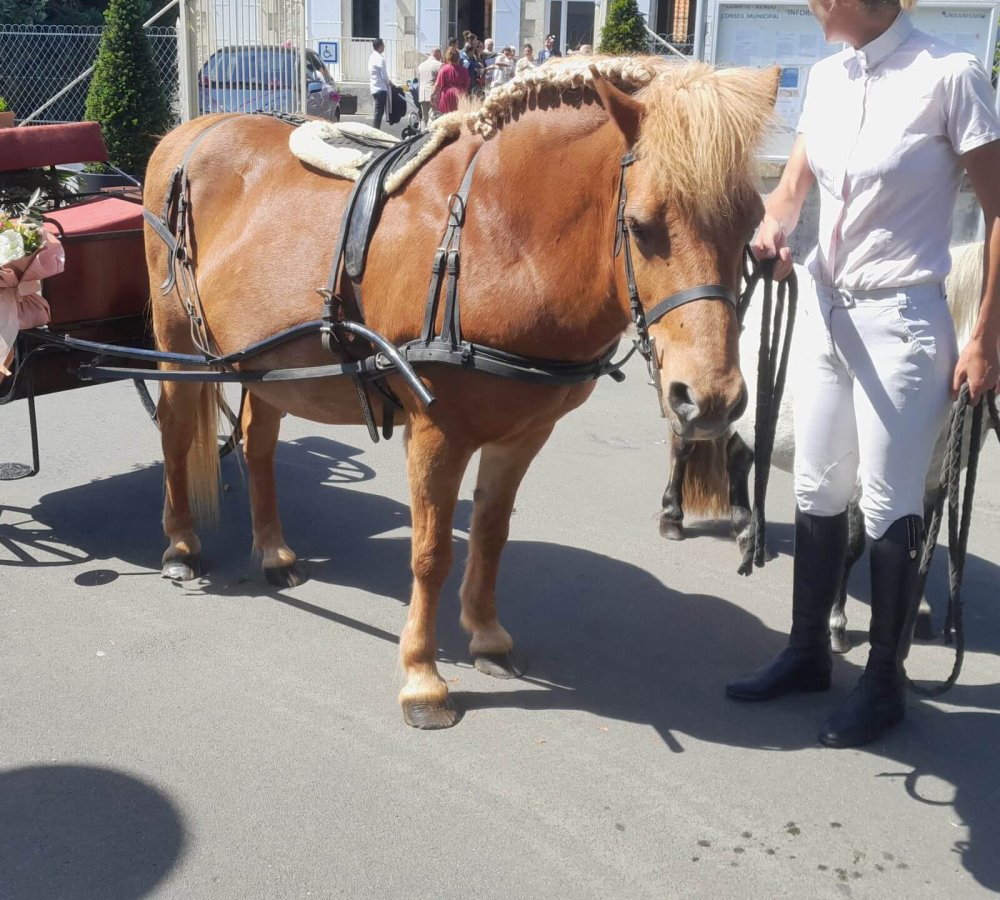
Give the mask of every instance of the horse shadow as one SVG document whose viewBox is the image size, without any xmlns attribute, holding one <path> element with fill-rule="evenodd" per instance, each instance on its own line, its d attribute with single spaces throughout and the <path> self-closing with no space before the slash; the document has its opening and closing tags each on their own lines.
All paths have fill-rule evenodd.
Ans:
<svg viewBox="0 0 1000 900">
<path fill-rule="evenodd" d="M 0 832 L 0 896 L 25 900 L 59 897 L 110 897 L 123 900 L 148 896 L 173 868 L 185 849 L 186 829 L 174 804 L 159 790 L 134 777 L 113 770 L 81 765 L 39 765 L 0 771 L 0 820 L 7 824 Z"/>
<path fill-rule="evenodd" d="M 530 664 L 524 686 L 496 692 L 454 691 L 461 708 L 488 713 L 506 708 L 583 711 L 614 720 L 652 726 L 672 752 L 686 752 L 687 737 L 733 747 L 788 752 L 815 747 L 818 723 L 856 681 L 861 669 L 853 659 L 838 659 L 835 690 L 818 705 L 815 696 L 789 697 L 765 706 L 735 704 L 725 699 L 722 687 L 731 676 L 753 668 L 783 646 L 786 638 L 741 606 L 711 594 L 674 591 L 642 568 L 592 551 L 543 542 L 514 540 L 505 551 L 498 584 L 500 616 Z M 409 510 L 404 503 L 349 487 L 373 476 L 355 448 L 316 437 L 280 444 L 277 463 L 279 488 L 289 544 L 307 560 L 310 579 L 334 587 L 353 587 L 404 605 L 409 595 Z M 1000 685 L 956 687 L 940 705 L 912 704 L 907 724 L 867 751 L 885 758 L 893 769 L 902 768 L 911 797 L 923 803 L 921 778 L 932 775 L 955 786 L 954 809 L 968 827 L 971 839 L 954 847 L 969 872 L 984 886 L 1000 890 L 1000 859 L 992 851 L 996 809 L 1000 803 L 1000 760 L 985 751 L 1000 739 Z M 157 573 L 163 538 L 159 528 L 162 467 L 151 466 L 45 496 L 31 512 L 35 522 L 80 559 L 138 566 Z M 338 612 L 334 603 L 308 602 L 292 592 L 268 589 L 247 556 L 250 540 L 248 503 L 237 457 L 223 464 L 225 528 L 205 536 L 209 562 L 217 560 L 200 588 L 210 594 L 265 595 L 338 626 L 347 626 L 379 640 L 396 642 L 398 636 Z M 456 563 L 442 595 L 438 637 L 441 660 L 468 663 L 467 640 L 458 625 L 458 591 L 471 504 L 463 501 L 456 516 Z M 996 566 L 971 555 L 967 561 L 968 596 L 989 596 L 987 585 L 996 580 Z M 1000 610 L 983 607 L 977 647 L 985 649 L 1000 630 Z M 788 529 L 778 523 L 771 531 L 781 547 Z M 101 516 L 101 528 L 93 527 L 95 511 Z"/>
</svg>

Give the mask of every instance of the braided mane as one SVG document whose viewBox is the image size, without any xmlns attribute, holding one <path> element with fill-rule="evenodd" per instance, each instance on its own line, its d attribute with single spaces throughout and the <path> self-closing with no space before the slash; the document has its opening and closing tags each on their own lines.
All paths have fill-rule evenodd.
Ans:
<svg viewBox="0 0 1000 900">
<path fill-rule="evenodd" d="M 646 113 L 635 150 L 640 160 L 650 165 L 655 177 L 675 202 L 704 218 L 725 215 L 757 185 L 755 153 L 773 118 L 773 91 L 758 71 L 743 69 L 716 70 L 704 63 L 673 63 L 660 57 L 646 56 L 614 58 L 574 56 L 523 71 L 508 83 L 489 92 L 478 109 L 463 115 L 467 128 L 488 140 L 530 108 L 544 91 L 558 99 L 596 103 L 591 65 L 608 81 L 645 103 Z"/>
</svg>

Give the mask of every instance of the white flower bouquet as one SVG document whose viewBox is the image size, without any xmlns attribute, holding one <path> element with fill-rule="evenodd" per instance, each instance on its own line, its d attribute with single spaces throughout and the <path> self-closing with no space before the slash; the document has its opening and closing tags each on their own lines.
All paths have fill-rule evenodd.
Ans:
<svg viewBox="0 0 1000 900">
<path fill-rule="evenodd" d="M 13 355 L 13 348 L 19 330 L 46 324 L 51 318 L 48 304 L 41 295 L 41 280 L 64 271 L 65 255 L 58 237 L 44 226 L 37 210 L 41 197 L 40 192 L 36 192 L 18 218 L 9 217 L 0 209 L 0 379 L 10 374 L 8 367 Z"/>
</svg>

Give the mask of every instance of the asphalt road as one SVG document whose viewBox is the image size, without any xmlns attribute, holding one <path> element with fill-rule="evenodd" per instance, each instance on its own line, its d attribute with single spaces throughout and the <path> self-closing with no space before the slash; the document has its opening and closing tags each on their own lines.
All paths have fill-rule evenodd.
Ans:
<svg viewBox="0 0 1000 900">
<path fill-rule="evenodd" d="M 655 521 L 665 477 L 664 429 L 638 365 L 626 384 L 602 383 L 591 402 L 562 422 L 522 486 L 500 580 L 501 616 L 531 666 L 524 680 L 499 683 L 471 669 L 458 623 L 457 571 L 446 586 L 439 631 L 441 670 L 467 715 L 452 731 L 425 733 L 405 728 L 398 707 L 397 637 L 407 615 L 409 514 L 400 439 L 372 446 L 360 428 L 329 428 L 286 418 L 276 467 L 288 541 L 307 562 L 310 581 L 290 591 L 269 589 L 251 555 L 247 488 L 238 455 L 225 460 L 222 526 L 203 533 L 209 570 L 201 582 L 182 587 L 159 578 L 162 471 L 158 438 L 128 385 L 90 387 L 39 401 L 44 470 L 36 478 L 0 484 L 0 685 L 0 898 L 598 897 L 980 897 L 999 889 L 1000 611 L 997 607 L 1000 447 L 985 452 L 967 570 L 968 651 L 961 685 L 940 701 L 913 703 L 906 724 L 875 746 L 855 751 L 824 750 L 814 737 L 825 714 L 848 694 L 865 662 L 864 646 L 837 661 L 833 692 L 747 707 L 724 699 L 723 685 L 779 649 L 788 616 L 792 500 L 788 475 L 774 473 L 769 501 L 777 559 L 748 580 L 736 576 L 737 552 L 722 526 L 703 525 L 682 545 L 660 539 Z M 0 460 L 26 460 L 26 410 L 21 404 L 0 409 Z M 915 676 L 943 676 L 952 662 L 949 648 L 920 645 L 910 659 Z M 867 576 L 859 570 L 848 614 L 859 643 L 867 623 Z M 471 504 L 471 473 L 455 521 L 456 558 L 462 561 Z M 932 580 L 938 606 L 945 571 L 937 565 Z"/>
</svg>

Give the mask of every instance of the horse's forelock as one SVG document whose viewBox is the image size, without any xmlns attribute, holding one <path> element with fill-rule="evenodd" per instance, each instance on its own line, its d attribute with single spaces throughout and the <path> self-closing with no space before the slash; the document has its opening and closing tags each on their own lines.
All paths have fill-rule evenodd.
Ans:
<svg viewBox="0 0 1000 900">
<path fill-rule="evenodd" d="M 766 79 L 756 70 L 716 71 L 704 64 L 689 64 L 656 79 L 636 95 L 646 104 L 647 112 L 636 149 L 640 158 L 651 165 L 652 174 L 672 200 L 691 214 L 708 221 L 726 216 L 744 202 L 749 192 L 757 189 L 758 175 L 755 156 L 761 140 L 773 117 L 773 92 Z"/>
</svg>

